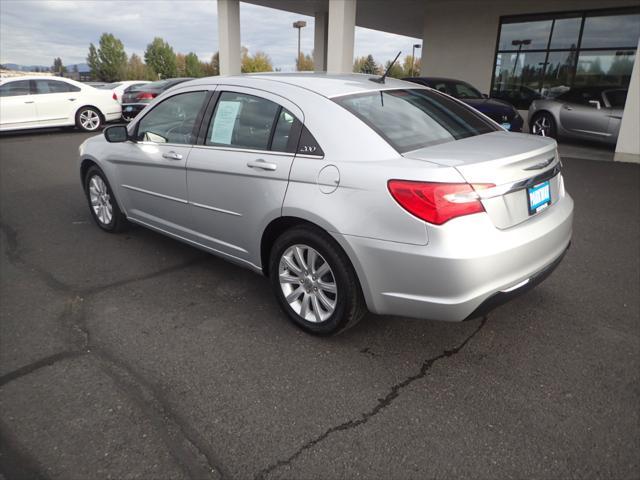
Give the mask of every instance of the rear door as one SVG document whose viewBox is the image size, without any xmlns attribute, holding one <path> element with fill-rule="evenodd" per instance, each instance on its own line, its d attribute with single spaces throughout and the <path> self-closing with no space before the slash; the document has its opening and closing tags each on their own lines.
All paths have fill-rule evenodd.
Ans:
<svg viewBox="0 0 640 480">
<path fill-rule="evenodd" d="M 569 92 L 563 98 L 564 102 L 560 109 L 560 120 L 562 127 L 578 137 L 600 139 L 608 135 L 608 128 L 609 120 L 607 108 L 603 108 L 604 104 L 601 94 L 596 92 L 576 90 L 575 92 Z M 589 103 L 591 101 L 598 101 L 601 107 L 599 110 L 596 105 Z"/>
<path fill-rule="evenodd" d="M 280 215 L 301 126 L 304 119 L 302 111 L 295 105 L 282 97 L 259 90 L 238 87 L 218 86 L 218 90 L 207 111 L 202 127 L 200 144 L 194 147 L 187 164 L 187 179 L 193 226 L 202 243 L 215 250 L 236 258 L 258 263 L 260 236 L 267 223 Z"/>
<path fill-rule="evenodd" d="M 176 235 L 188 238 L 189 215 L 186 179 L 186 163 L 195 140 L 205 105 L 210 93 L 201 88 L 177 92 L 156 105 L 133 125 L 136 142 L 114 143 L 110 161 L 117 164 L 116 169 L 119 194 L 131 219 Z"/>
<path fill-rule="evenodd" d="M 80 103 L 81 88 L 66 82 L 55 80 L 43 79 L 41 80 L 34 80 L 35 86 L 35 93 L 34 97 L 39 121 L 42 125 L 57 125 L 72 122 L 75 111 L 81 106 Z"/>
<path fill-rule="evenodd" d="M 0 86 L 0 128 L 4 129 L 17 128 L 23 128 L 28 126 L 37 124 L 37 113 L 35 105 L 34 97 L 31 93 L 31 86 L 29 80 L 16 80 L 14 81 L 9 81 Z"/>
</svg>

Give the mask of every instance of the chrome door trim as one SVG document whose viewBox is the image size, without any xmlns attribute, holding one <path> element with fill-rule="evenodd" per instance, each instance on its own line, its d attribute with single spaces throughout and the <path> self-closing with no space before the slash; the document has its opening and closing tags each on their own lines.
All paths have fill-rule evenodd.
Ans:
<svg viewBox="0 0 640 480">
<path fill-rule="evenodd" d="M 295 153 L 279 151 L 269 150 L 248 149 L 233 147 L 226 147 L 210 145 L 193 145 L 192 148 L 205 149 L 209 149 L 221 151 L 225 151 L 246 153 L 250 153 L 260 155 L 269 155 L 288 156 L 293 157 L 297 155 Z M 319 157 L 313 157 L 316 158 L 321 158 Z"/>
<path fill-rule="evenodd" d="M 154 192 L 125 184 L 121 184 L 121 187 L 134 191 L 141 193 L 170 200 L 180 203 L 185 204 L 190 203 L 186 200 Z"/>
<path fill-rule="evenodd" d="M 214 211 L 221 213 L 227 214 L 229 215 L 242 217 L 242 214 L 237 212 L 227 210 L 210 206 L 194 202 L 189 202 L 190 205 L 201 208 Z"/>
</svg>

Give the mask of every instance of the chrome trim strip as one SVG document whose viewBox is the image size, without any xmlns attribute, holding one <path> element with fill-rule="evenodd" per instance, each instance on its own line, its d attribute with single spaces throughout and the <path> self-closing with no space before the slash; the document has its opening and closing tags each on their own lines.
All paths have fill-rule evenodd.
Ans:
<svg viewBox="0 0 640 480">
<path fill-rule="evenodd" d="M 218 212 L 234 216 L 242 217 L 242 214 L 235 212 L 210 206 L 193 202 L 189 202 L 190 205 L 201 208 Z"/>
<path fill-rule="evenodd" d="M 561 172 L 561 162 L 558 162 L 552 169 L 530 178 L 513 183 L 500 185 L 490 189 L 477 191 L 478 197 L 481 199 L 487 199 L 505 195 L 521 190 L 542 182 L 549 180 L 557 175 Z"/>
<path fill-rule="evenodd" d="M 122 184 L 121 187 L 134 191 L 170 200 L 180 203 L 185 204 L 190 203 L 186 200 L 154 192 L 139 188 L 124 184 Z"/>
<path fill-rule="evenodd" d="M 264 150 L 250 149 L 246 149 L 230 147 L 225 147 L 209 145 L 192 145 L 192 148 L 200 149 L 213 150 L 225 151 L 247 153 L 253 153 L 259 155 L 283 155 L 292 157 L 295 155 L 294 153 L 279 151 Z"/>
</svg>

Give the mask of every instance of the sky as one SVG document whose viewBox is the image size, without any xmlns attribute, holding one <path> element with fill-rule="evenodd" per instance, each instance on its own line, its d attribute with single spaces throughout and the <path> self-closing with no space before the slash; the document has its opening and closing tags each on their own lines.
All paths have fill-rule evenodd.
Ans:
<svg viewBox="0 0 640 480">
<path fill-rule="evenodd" d="M 122 41 L 128 54 L 135 53 L 142 56 L 147 45 L 157 35 L 168 41 L 176 53 L 194 52 L 203 60 L 209 60 L 218 47 L 217 28 L 217 2 L 213 0 L 134 0 L 0 0 L 0 63 L 51 66 L 55 57 L 61 57 L 64 65 L 86 62 L 89 42 L 97 45 L 102 32 L 112 33 Z M 304 53 L 312 53 L 314 18 L 258 6 L 240 3 L 241 43 L 252 53 L 263 51 L 271 57 L 274 67 L 287 71 L 294 70 L 297 47 L 297 31 L 291 26 L 295 20 L 305 20 L 308 26 L 302 29 L 301 48 Z M 357 27 L 355 34 L 355 57 L 372 53 L 378 64 L 393 59 L 400 49 L 404 55 L 411 54 L 411 46 L 421 40 Z"/>
</svg>

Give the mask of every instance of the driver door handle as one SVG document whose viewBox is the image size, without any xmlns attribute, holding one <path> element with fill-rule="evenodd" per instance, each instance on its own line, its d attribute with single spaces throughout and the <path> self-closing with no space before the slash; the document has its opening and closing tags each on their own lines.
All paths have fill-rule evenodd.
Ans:
<svg viewBox="0 0 640 480">
<path fill-rule="evenodd" d="M 247 163 L 247 167 L 256 169 L 260 169 L 268 171 L 275 171 L 277 168 L 277 164 L 268 162 L 266 162 L 262 159 L 258 159 L 254 161 L 250 161 Z"/>
<path fill-rule="evenodd" d="M 183 158 L 184 157 L 180 154 L 173 151 L 169 151 L 171 152 L 164 153 L 162 156 L 163 158 L 171 160 L 182 160 Z"/>
<path fill-rule="evenodd" d="M 32 100 L 30 101 L 26 101 L 23 103 L 28 104 L 32 104 L 35 102 Z"/>
<path fill-rule="evenodd" d="M 68 100 L 72 102 L 76 100 L 76 98 L 68 98 Z"/>
<path fill-rule="evenodd" d="M 565 105 L 563 108 L 566 110 L 573 110 L 573 108 L 569 106 Z"/>
</svg>

